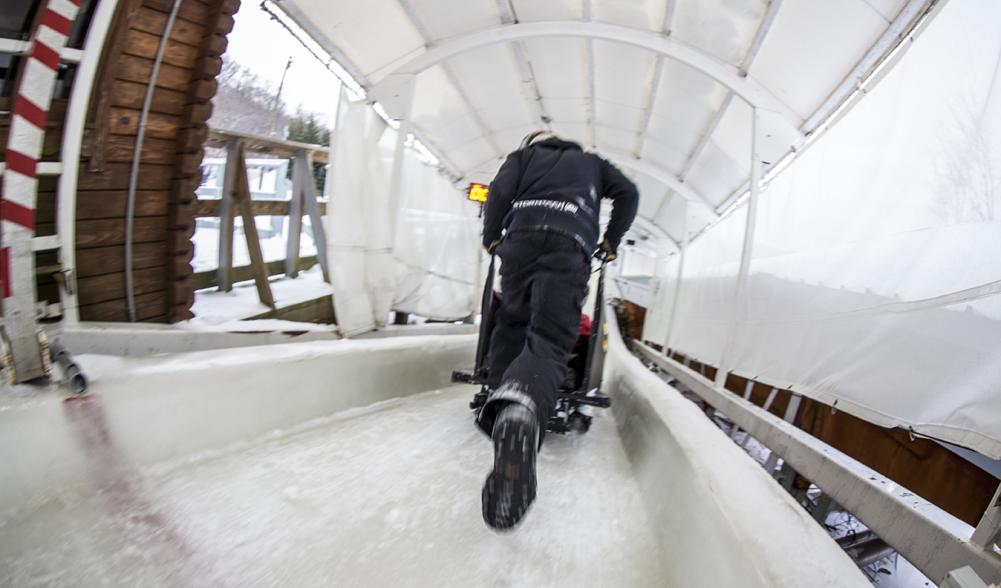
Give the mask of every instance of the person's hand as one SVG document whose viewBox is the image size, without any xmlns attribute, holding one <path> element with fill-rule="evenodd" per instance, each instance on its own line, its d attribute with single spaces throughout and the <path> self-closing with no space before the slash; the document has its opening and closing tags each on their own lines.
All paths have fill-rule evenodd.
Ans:
<svg viewBox="0 0 1001 588">
<path fill-rule="evenodd" d="M 502 240 L 498 239 L 493 241 L 487 247 L 487 252 L 490 254 L 494 254 L 498 246 L 500 245 L 501 241 Z"/>
<path fill-rule="evenodd" d="M 595 254 L 595 257 L 605 263 L 611 262 L 617 258 L 617 251 L 612 246 L 606 238 L 601 243 Z"/>
</svg>

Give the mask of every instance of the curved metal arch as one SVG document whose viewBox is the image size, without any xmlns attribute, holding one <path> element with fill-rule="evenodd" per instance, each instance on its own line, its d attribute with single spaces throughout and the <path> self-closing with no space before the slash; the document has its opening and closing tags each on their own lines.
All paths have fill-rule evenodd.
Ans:
<svg viewBox="0 0 1001 588">
<path fill-rule="evenodd" d="M 640 158 L 615 151 L 602 150 L 600 154 L 619 166 L 628 168 L 651 177 L 687 200 L 703 206 L 710 212 L 713 218 L 719 217 L 712 202 L 689 185 L 664 169 Z"/>
<path fill-rule="evenodd" d="M 798 115 L 760 84 L 748 77 L 741 77 L 735 69 L 705 52 L 671 38 L 649 31 L 598 22 L 556 21 L 505 25 L 472 32 L 445 40 L 387 73 L 382 80 L 398 74 L 417 74 L 450 58 L 485 46 L 539 37 L 575 37 L 619 42 L 648 50 L 683 63 L 701 72 L 727 87 L 753 107 L 778 113 L 798 136 L 801 121 Z"/>
<path fill-rule="evenodd" d="M 675 250 L 681 251 L 681 246 L 677 240 L 675 239 L 662 228 L 649 219 L 637 215 L 633 223 L 636 226 L 652 234 L 655 238 L 662 239 L 674 246 Z"/>
</svg>

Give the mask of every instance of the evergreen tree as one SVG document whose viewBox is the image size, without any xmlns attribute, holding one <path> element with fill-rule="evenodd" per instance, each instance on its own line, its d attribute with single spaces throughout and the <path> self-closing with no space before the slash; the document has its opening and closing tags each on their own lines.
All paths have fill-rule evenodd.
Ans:
<svg viewBox="0 0 1001 588">
<path fill-rule="evenodd" d="M 287 136 L 288 140 L 304 143 L 327 146 L 330 144 L 330 130 L 318 120 L 315 114 L 306 112 L 299 108 L 294 118 L 290 119 Z M 316 184 L 317 193 L 322 195 L 326 171 L 326 163 L 313 162 L 313 173 Z"/>
</svg>

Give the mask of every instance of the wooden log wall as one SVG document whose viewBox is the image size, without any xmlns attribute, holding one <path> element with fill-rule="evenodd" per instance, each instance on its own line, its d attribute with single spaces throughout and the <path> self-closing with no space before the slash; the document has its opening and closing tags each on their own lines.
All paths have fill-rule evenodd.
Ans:
<svg viewBox="0 0 1001 588">
<path fill-rule="evenodd" d="M 136 191 L 133 248 L 133 275 L 137 321 L 174 322 L 190 318 L 193 299 L 192 270 L 195 190 L 199 182 L 200 164 L 218 74 L 239 0 L 182 0 L 163 58 L 153 92 Z M 143 102 L 156 55 L 172 5 L 173 0 L 122 0 L 110 29 L 95 84 L 83 145 L 77 200 L 77 273 L 81 321 L 128 321 L 124 274 L 125 218 L 130 170 Z"/>
</svg>

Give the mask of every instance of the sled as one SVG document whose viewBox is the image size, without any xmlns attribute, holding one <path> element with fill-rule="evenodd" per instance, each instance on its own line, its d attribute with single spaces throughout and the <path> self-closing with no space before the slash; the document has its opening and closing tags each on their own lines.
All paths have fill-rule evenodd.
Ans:
<svg viewBox="0 0 1001 588">
<path fill-rule="evenodd" d="M 604 356 L 603 339 L 603 301 L 604 277 L 606 262 L 601 260 L 591 327 L 583 353 L 585 358 L 582 373 L 573 366 L 580 363 L 578 354 L 572 355 L 568 367 L 569 375 L 557 395 L 556 407 L 547 425 L 547 430 L 554 433 L 585 432 L 589 429 L 592 419 L 591 410 L 595 408 L 608 408 L 611 403 L 610 398 L 601 392 L 597 385 L 601 380 L 601 368 Z M 486 359 L 488 355 L 491 336 L 500 299 L 494 290 L 495 268 L 495 256 L 491 256 L 482 297 L 482 316 L 475 358 L 475 367 L 471 370 L 459 370 L 452 373 L 452 382 L 481 386 L 470 403 L 470 408 L 478 414 L 488 399 L 490 391 L 487 385 L 488 377 Z"/>
</svg>

